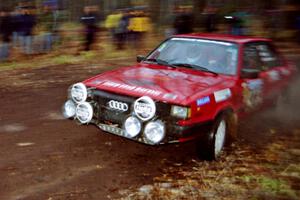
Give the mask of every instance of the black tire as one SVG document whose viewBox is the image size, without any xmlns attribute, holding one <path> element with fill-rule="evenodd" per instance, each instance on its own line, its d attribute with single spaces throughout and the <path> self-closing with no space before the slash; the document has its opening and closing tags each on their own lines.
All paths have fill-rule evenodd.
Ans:
<svg viewBox="0 0 300 200">
<path fill-rule="evenodd" d="M 205 136 L 199 139 L 197 143 L 197 152 L 200 158 L 209 161 L 216 160 L 220 157 L 225 146 L 230 144 L 236 137 L 237 124 L 236 115 L 231 112 L 227 112 L 229 113 L 224 113 L 219 115 L 215 120 L 209 132 L 205 134 Z M 218 129 L 221 131 L 220 129 L 224 129 L 224 134 L 221 134 L 223 136 L 220 136 L 220 132 L 218 134 Z M 224 139 L 220 139 L 220 138 L 220 137 Z"/>
</svg>

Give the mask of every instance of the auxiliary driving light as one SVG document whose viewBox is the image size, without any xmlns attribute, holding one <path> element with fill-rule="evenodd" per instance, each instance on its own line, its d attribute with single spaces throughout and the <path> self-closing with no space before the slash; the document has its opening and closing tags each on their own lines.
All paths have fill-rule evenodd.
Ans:
<svg viewBox="0 0 300 200">
<path fill-rule="evenodd" d="M 77 83 L 73 85 L 72 86 L 70 91 L 70 95 L 73 100 L 78 103 L 83 102 L 87 99 L 87 90 L 86 86 L 82 83 Z"/>
<path fill-rule="evenodd" d="M 88 123 L 92 120 L 93 116 L 93 109 L 90 103 L 86 102 L 85 102 L 78 104 L 78 106 L 76 108 L 76 117 L 80 122 L 81 123 L 83 124 Z"/>
<path fill-rule="evenodd" d="M 76 104 L 71 100 L 69 100 L 65 102 L 62 108 L 62 112 L 64 117 L 68 119 L 68 118 L 72 118 L 73 117 L 76 115 Z"/>
<path fill-rule="evenodd" d="M 141 97 L 134 102 L 134 111 L 137 117 L 143 121 L 147 121 L 154 117 L 156 112 L 156 107 L 155 103 L 151 98 L 147 96 L 142 96 L 144 97 Z"/>
<path fill-rule="evenodd" d="M 128 117 L 125 121 L 124 126 L 125 132 L 125 136 L 129 138 L 133 138 L 139 134 L 141 130 L 142 127 L 141 122 L 135 117 L 132 116 Z"/>
<path fill-rule="evenodd" d="M 148 123 L 145 127 L 144 134 L 144 136 L 147 142 L 151 144 L 157 144 L 161 142 L 164 139 L 165 135 L 165 125 L 159 120 L 155 121 L 153 121 Z"/>
</svg>

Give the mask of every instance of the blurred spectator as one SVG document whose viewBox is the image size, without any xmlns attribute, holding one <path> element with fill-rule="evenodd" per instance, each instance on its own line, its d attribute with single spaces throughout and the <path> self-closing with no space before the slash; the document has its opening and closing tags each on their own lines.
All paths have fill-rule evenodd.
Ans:
<svg viewBox="0 0 300 200">
<path fill-rule="evenodd" d="M 116 43 L 117 41 L 117 34 L 116 30 L 118 27 L 121 19 L 123 15 L 122 15 L 121 11 L 117 10 L 108 15 L 105 21 L 105 28 L 110 32 L 113 42 Z"/>
<path fill-rule="evenodd" d="M 243 35 L 242 28 L 242 22 L 240 18 L 236 16 L 225 16 L 227 17 L 227 21 L 229 25 L 229 34 L 236 35 Z"/>
<path fill-rule="evenodd" d="M 172 12 L 171 12 L 167 15 L 166 16 L 166 20 L 165 18 L 164 24 L 172 25 L 167 27 L 166 28 L 164 32 L 164 36 L 167 38 L 175 34 L 174 21 L 175 23 L 176 14 L 177 14 L 175 9 L 173 9 Z"/>
<path fill-rule="evenodd" d="M 264 23 L 264 27 L 268 34 L 268 38 L 269 37 L 273 39 L 277 38 L 277 34 L 280 28 L 280 24 L 278 20 L 278 19 L 280 16 L 280 11 L 275 9 L 271 9 L 273 10 L 266 10 L 265 13 Z"/>
<path fill-rule="evenodd" d="M 2 9 L 4 10 L 0 11 L 0 35 L 2 39 L 2 44 L 0 44 L 0 61 L 7 60 L 9 56 L 10 44 L 12 33 L 12 18 L 8 9 Z"/>
<path fill-rule="evenodd" d="M 248 31 L 246 26 L 246 22 L 248 15 L 249 14 L 245 11 L 240 11 L 232 13 L 232 18 L 233 16 L 231 23 L 231 34 L 236 35 L 246 35 Z"/>
<path fill-rule="evenodd" d="M 12 19 L 13 35 L 12 39 L 13 41 L 13 47 L 17 47 L 21 44 L 22 30 L 21 32 L 22 15 L 21 11 L 22 11 L 20 7 L 16 7 L 13 13 L 12 14 Z"/>
<path fill-rule="evenodd" d="M 205 16 L 205 20 L 204 25 L 205 23 L 205 28 L 206 32 L 213 32 L 217 30 L 216 25 L 217 27 L 217 19 L 216 8 L 212 7 L 207 7 L 204 11 L 204 13 L 203 13 Z"/>
<path fill-rule="evenodd" d="M 33 44 L 33 30 L 36 24 L 36 18 L 34 12 L 34 8 L 32 7 L 26 7 L 22 9 L 22 12 L 20 24 L 20 31 L 21 33 L 23 50 L 25 54 L 29 55 L 33 53 L 32 42 Z"/>
<path fill-rule="evenodd" d="M 296 19 L 296 31 L 297 31 L 296 35 L 298 44 L 300 44 L 300 15 L 298 15 Z"/>
<path fill-rule="evenodd" d="M 120 19 L 115 31 L 116 36 L 116 40 L 117 48 L 119 49 L 123 49 L 124 47 L 124 45 L 129 36 L 128 37 L 129 32 L 128 28 L 131 16 L 128 10 L 124 10 L 126 11 L 123 11 L 121 19 Z"/>
<path fill-rule="evenodd" d="M 150 31 L 151 24 L 150 19 L 145 13 L 144 11 L 136 11 L 132 13 L 132 17 L 130 19 L 128 29 L 131 33 L 135 49 L 136 48 L 138 48 L 138 49 L 143 47 L 143 40 L 147 32 Z"/>
<path fill-rule="evenodd" d="M 183 34 L 192 33 L 193 31 L 194 22 L 194 18 L 190 8 L 188 7 L 180 7 L 175 11 L 176 13 L 176 15 L 173 26 L 174 26 L 175 32 L 177 34 Z"/>
<path fill-rule="evenodd" d="M 84 45 L 84 49 L 85 51 L 89 51 L 91 49 L 91 45 L 94 43 L 95 39 L 96 32 L 98 31 L 97 21 L 98 21 L 96 13 L 96 7 L 94 6 L 85 6 L 84 9 L 84 14 L 81 18 L 81 22 L 84 26 L 85 41 Z"/>
<path fill-rule="evenodd" d="M 43 9 L 43 11 L 40 17 L 40 22 L 43 28 L 44 33 L 43 36 L 43 45 L 42 50 L 43 52 L 47 52 L 51 50 L 52 49 L 52 45 L 54 41 L 54 34 L 56 33 L 57 29 L 57 16 L 55 7 L 52 6 L 47 4 L 44 4 Z"/>
</svg>

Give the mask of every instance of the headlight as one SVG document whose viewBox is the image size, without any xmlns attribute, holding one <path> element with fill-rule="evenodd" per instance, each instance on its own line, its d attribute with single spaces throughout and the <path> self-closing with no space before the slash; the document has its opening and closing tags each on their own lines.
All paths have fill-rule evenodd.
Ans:
<svg viewBox="0 0 300 200">
<path fill-rule="evenodd" d="M 190 109 L 186 107 L 178 106 L 174 106 L 176 105 L 172 106 L 171 111 L 171 116 L 172 116 L 184 119 L 188 117 L 189 117 L 190 113 L 189 112 Z"/>
<path fill-rule="evenodd" d="M 155 103 L 151 98 L 147 96 L 144 96 L 138 99 L 134 102 L 134 111 L 138 118 L 139 118 L 144 121 L 151 120 L 149 119 L 153 118 L 156 112 L 156 107 Z"/>
<path fill-rule="evenodd" d="M 68 100 L 68 102 L 67 100 L 63 106 L 62 111 L 64 117 L 67 118 L 71 118 L 75 116 L 76 112 L 76 105 L 72 100 Z"/>
<path fill-rule="evenodd" d="M 145 126 L 144 135 L 147 142 L 151 144 L 157 144 L 162 141 L 165 136 L 165 126 L 162 122 L 158 120 L 159 121 L 150 122 Z"/>
<path fill-rule="evenodd" d="M 136 136 L 140 133 L 141 129 L 142 126 L 140 121 L 135 117 L 130 116 L 132 117 L 128 117 L 125 122 L 124 125 L 125 132 L 125 136 L 129 138 L 132 138 Z"/>
<path fill-rule="evenodd" d="M 92 104 L 90 104 L 86 102 L 82 103 L 80 103 L 76 108 L 76 117 L 82 124 L 87 123 L 88 123 L 92 120 L 93 116 L 93 109 L 91 105 Z"/>
<path fill-rule="evenodd" d="M 78 103 L 83 102 L 87 99 L 87 90 L 86 86 L 82 83 L 78 83 L 74 84 L 71 88 L 70 93 L 71 97 L 74 101 Z"/>
</svg>

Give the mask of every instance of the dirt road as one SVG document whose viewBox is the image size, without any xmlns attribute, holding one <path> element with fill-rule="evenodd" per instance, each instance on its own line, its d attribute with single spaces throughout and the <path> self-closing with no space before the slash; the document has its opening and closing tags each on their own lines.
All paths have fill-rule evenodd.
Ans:
<svg viewBox="0 0 300 200">
<path fill-rule="evenodd" d="M 61 106 L 66 99 L 66 92 L 69 85 L 113 67 L 120 67 L 119 63 L 105 63 L 95 66 L 70 65 L 66 66 L 54 66 L 35 69 L 23 69 L 1 72 L 0 89 L 0 181 L 0 199 L 6 200 L 15 199 L 46 199 L 50 200 L 63 199 L 109 199 L 122 197 L 120 190 L 131 188 L 138 188 L 143 185 L 152 183 L 155 177 L 161 177 L 170 166 L 184 166 L 184 170 L 195 165 L 191 160 L 197 160 L 193 144 L 172 145 L 159 147 L 148 147 L 119 137 L 104 133 L 94 126 L 80 126 L 71 121 L 63 119 L 60 112 Z M 252 122 L 243 125 L 240 143 L 248 143 L 259 146 L 261 142 L 270 141 L 274 135 L 264 134 L 271 128 L 277 131 L 291 132 L 296 129 L 300 129 L 299 108 L 292 115 L 288 114 L 294 109 L 289 110 L 284 117 L 290 120 L 286 123 L 278 123 L 279 118 L 274 118 L 274 112 L 266 113 L 257 120 L 252 118 Z M 294 104 L 298 106 L 299 97 L 295 97 Z M 134 62 L 127 60 L 121 63 L 130 63 Z M 262 119 L 269 123 L 259 123 Z M 287 140 L 290 134 L 286 134 Z"/>
<path fill-rule="evenodd" d="M 95 126 L 78 126 L 72 121 L 64 120 L 59 110 L 66 99 L 66 92 L 70 84 L 79 81 L 103 71 L 103 65 L 96 66 L 60 66 L 30 70 L 7 71 L 2 73 L 1 86 L 1 91 L 0 160 L 0 199 L 45 199 L 52 198 L 64 199 L 69 196 L 73 199 L 106 199 L 107 195 L 114 196 L 114 192 L 121 188 L 140 184 L 151 181 L 154 176 L 159 174 L 167 164 L 162 159 L 181 160 L 180 156 L 172 154 L 174 147 L 169 148 L 157 149 L 128 141 L 102 132 Z M 156 151 L 160 151 L 160 155 L 158 157 Z M 111 65 L 106 62 L 105 67 Z"/>
</svg>

